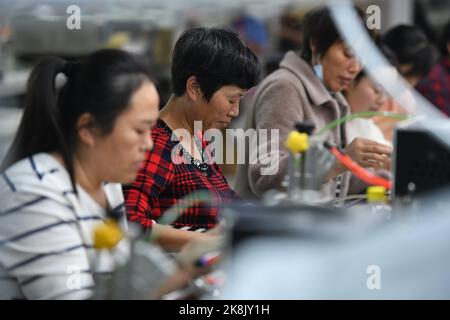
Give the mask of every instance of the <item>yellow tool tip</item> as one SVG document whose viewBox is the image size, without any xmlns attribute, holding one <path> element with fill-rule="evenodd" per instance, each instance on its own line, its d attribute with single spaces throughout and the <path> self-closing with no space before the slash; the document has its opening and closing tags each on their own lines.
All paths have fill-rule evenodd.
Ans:
<svg viewBox="0 0 450 320">
<path fill-rule="evenodd" d="M 299 153 L 307 151 L 309 147 L 309 138 L 307 134 L 305 133 L 301 133 L 297 131 L 292 131 L 288 136 L 285 145 L 288 149 L 290 151 L 293 153 Z"/>
<path fill-rule="evenodd" d="M 382 186 L 369 186 L 367 189 L 367 198 L 369 202 L 380 201 L 385 201 L 386 197 L 386 188 Z"/>
<path fill-rule="evenodd" d="M 115 247 L 118 243 L 124 236 L 122 231 L 120 227 L 116 221 L 111 220 L 107 220 L 105 223 L 95 228 L 94 233 L 94 247 L 98 249 L 111 249 Z"/>
</svg>

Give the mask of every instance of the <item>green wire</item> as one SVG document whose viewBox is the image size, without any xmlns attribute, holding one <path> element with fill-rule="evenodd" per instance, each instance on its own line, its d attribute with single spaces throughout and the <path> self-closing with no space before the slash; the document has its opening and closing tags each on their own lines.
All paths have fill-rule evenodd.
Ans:
<svg viewBox="0 0 450 320">
<path fill-rule="evenodd" d="M 191 193 L 182 198 L 178 199 L 177 203 L 175 204 L 167 210 L 158 222 L 158 224 L 163 225 L 169 225 L 175 221 L 184 211 L 186 209 L 190 207 L 194 201 L 202 202 L 213 203 L 213 200 L 209 192 L 205 191 L 197 191 L 192 193 Z M 148 240 L 152 243 L 158 236 L 152 232 Z"/>
<path fill-rule="evenodd" d="M 185 210 L 190 207 L 193 203 L 198 202 L 204 202 L 211 203 L 212 199 L 208 191 L 196 191 L 185 196 L 177 201 L 173 206 L 169 208 L 159 220 L 159 224 L 167 225 L 173 223 L 181 214 Z"/>
<path fill-rule="evenodd" d="M 368 111 L 364 112 L 355 113 L 342 117 L 333 121 L 329 123 L 324 127 L 316 133 L 315 132 L 314 136 L 320 136 L 328 131 L 333 129 L 338 126 L 346 122 L 359 118 L 371 118 L 376 116 L 380 116 L 397 119 L 401 120 L 405 120 L 411 117 L 411 116 L 404 114 L 399 113 L 383 112 Z"/>
</svg>

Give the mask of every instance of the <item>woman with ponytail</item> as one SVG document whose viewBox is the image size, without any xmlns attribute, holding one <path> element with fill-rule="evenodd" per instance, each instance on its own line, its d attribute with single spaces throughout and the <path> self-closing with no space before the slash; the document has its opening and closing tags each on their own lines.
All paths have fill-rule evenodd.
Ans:
<svg viewBox="0 0 450 320">
<path fill-rule="evenodd" d="M 126 256 L 127 248 L 123 240 L 117 245 L 104 266 L 95 266 L 96 252 L 93 247 L 93 230 L 112 214 L 122 224 L 125 216 L 121 184 L 133 181 L 146 152 L 152 148 L 151 131 L 158 114 L 159 96 L 149 77 L 147 66 L 137 56 L 118 50 L 101 50 L 90 55 L 80 63 L 69 62 L 55 57 L 41 60 L 33 70 L 28 83 L 24 114 L 14 141 L 1 170 L 0 189 L 0 299 L 81 299 L 91 297 L 94 284 L 94 274 L 111 272 L 116 258 Z"/>
</svg>

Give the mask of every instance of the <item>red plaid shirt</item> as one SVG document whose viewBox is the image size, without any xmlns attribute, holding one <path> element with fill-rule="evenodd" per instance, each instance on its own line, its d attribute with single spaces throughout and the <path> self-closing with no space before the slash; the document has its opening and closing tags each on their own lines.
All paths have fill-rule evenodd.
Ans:
<svg viewBox="0 0 450 320">
<path fill-rule="evenodd" d="M 430 72 L 417 86 L 417 90 L 433 104 L 437 107 L 444 113 L 448 116 L 450 115 L 450 58 L 448 57 L 442 59 Z"/>
<path fill-rule="evenodd" d="M 190 206 L 184 210 L 178 206 L 180 199 L 193 192 L 203 190 L 208 191 L 213 200 L 217 204 L 237 197 L 228 184 L 218 165 L 214 163 L 204 172 L 190 163 L 176 164 L 172 162 L 172 151 L 179 141 L 171 141 L 172 131 L 162 120 L 158 120 L 156 127 L 152 131 L 152 138 L 154 142 L 154 149 L 147 153 L 144 166 L 139 171 L 136 179 L 132 184 L 123 186 L 128 218 L 131 221 L 138 222 L 145 227 L 151 227 L 153 220 L 157 221 L 165 212 L 169 208 L 175 205 L 176 211 L 179 216 L 172 224 L 176 228 L 188 226 L 210 229 L 216 225 L 218 210 L 217 206 L 193 200 L 182 201 L 182 205 Z"/>
</svg>

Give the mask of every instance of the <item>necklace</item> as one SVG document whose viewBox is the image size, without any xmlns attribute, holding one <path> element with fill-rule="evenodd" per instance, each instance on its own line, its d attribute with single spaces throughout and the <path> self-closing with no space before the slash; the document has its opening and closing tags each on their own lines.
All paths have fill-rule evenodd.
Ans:
<svg viewBox="0 0 450 320">
<path fill-rule="evenodd" d="M 190 163 L 196 167 L 196 168 L 204 173 L 209 169 L 209 166 L 204 160 L 202 145 L 200 139 L 194 134 L 193 138 L 196 145 L 201 154 L 202 158 L 202 161 L 199 160 L 195 158 L 181 145 L 182 150 L 183 154 Z M 162 128 L 165 132 L 167 134 L 171 137 L 173 136 L 179 141 L 178 137 L 177 137 L 173 132 L 163 120 L 159 120 Z"/>
</svg>

